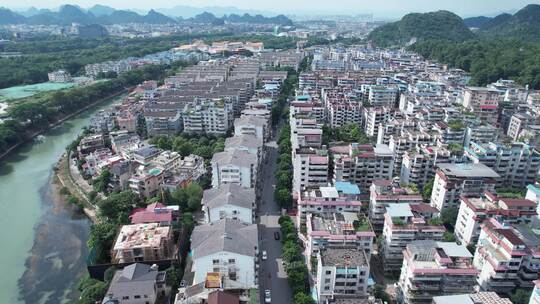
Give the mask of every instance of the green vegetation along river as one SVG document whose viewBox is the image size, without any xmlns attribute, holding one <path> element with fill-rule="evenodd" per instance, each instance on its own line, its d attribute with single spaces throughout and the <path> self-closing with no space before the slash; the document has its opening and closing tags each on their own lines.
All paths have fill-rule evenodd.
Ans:
<svg viewBox="0 0 540 304">
<path fill-rule="evenodd" d="M 0 238 L 3 248 L 0 252 L 1 269 L 0 282 L 0 303 L 38 303 L 42 304 L 64 303 L 76 296 L 70 292 L 84 269 L 87 251 L 86 246 L 90 223 L 86 218 L 73 212 L 70 207 L 65 205 L 64 199 L 58 196 L 53 189 L 53 168 L 68 144 L 72 142 L 88 123 L 92 114 L 120 100 L 123 96 L 103 103 L 89 111 L 83 113 L 45 133 L 45 141 L 38 143 L 28 143 L 0 162 Z"/>
</svg>

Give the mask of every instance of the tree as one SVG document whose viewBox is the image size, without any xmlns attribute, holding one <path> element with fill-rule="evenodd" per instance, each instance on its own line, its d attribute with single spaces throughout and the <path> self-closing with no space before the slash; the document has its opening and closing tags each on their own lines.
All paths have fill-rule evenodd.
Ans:
<svg viewBox="0 0 540 304">
<path fill-rule="evenodd" d="M 446 231 L 445 231 L 443 235 L 443 240 L 446 242 L 455 242 L 456 240 L 456 239 L 453 233 Z"/>
<path fill-rule="evenodd" d="M 311 296 L 303 292 L 299 292 L 295 294 L 293 300 L 293 304 L 313 304 L 314 302 L 314 301 Z"/>
<path fill-rule="evenodd" d="M 458 211 L 459 211 L 457 207 L 444 207 L 441 213 L 441 217 L 440 217 L 446 227 L 453 232 L 454 227 L 457 219 Z"/>
<path fill-rule="evenodd" d="M 529 300 L 531 295 L 531 291 L 522 289 L 518 289 L 512 294 L 511 295 L 510 300 L 511 300 L 513 304 L 525 304 L 529 303 Z"/>
<path fill-rule="evenodd" d="M 422 193 L 422 196 L 425 201 L 429 201 L 431 197 L 434 184 L 434 178 L 432 178 L 424 185 Z"/>
<path fill-rule="evenodd" d="M 138 201 L 138 197 L 134 193 L 130 191 L 122 191 L 124 192 L 114 193 L 110 195 L 104 200 L 97 203 L 100 209 L 100 215 L 108 218 L 112 220 L 116 220 L 121 221 L 126 220 L 127 217 L 132 208 L 137 205 Z"/>
<path fill-rule="evenodd" d="M 292 204 L 292 197 L 290 192 L 288 189 L 282 188 L 280 189 L 276 188 L 275 193 L 275 199 L 279 206 L 284 207 L 286 207 Z"/>
<path fill-rule="evenodd" d="M 384 302 L 391 303 L 390 298 L 388 295 L 385 291 L 384 285 L 379 284 L 375 284 L 373 288 L 374 296 L 375 298 L 380 299 Z"/>
<path fill-rule="evenodd" d="M 110 172 L 108 168 L 104 168 L 101 172 L 99 177 L 94 180 L 93 185 L 94 190 L 98 192 L 107 193 L 108 191 L 108 186 L 110 182 L 111 176 Z"/>
</svg>

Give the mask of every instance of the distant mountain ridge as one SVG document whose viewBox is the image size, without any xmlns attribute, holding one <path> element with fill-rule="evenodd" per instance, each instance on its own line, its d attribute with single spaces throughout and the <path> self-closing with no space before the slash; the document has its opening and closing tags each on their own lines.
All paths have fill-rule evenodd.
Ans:
<svg viewBox="0 0 540 304">
<path fill-rule="evenodd" d="M 536 4 L 529 4 L 517 12 L 513 15 L 506 13 L 501 14 L 493 18 L 491 18 L 479 26 L 479 35 L 491 37 L 511 37 L 528 41 L 540 41 L 540 5 Z"/>
<path fill-rule="evenodd" d="M 5 8 L 0 8 L 0 24 L 15 24 L 68 25 L 73 23 L 86 24 L 114 24 L 137 23 L 162 24 L 173 24 L 179 21 L 155 10 L 151 10 L 145 15 L 141 15 L 135 12 L 127 10 L 119 10 L 103 5 L 96 5 L 86 10 L 74 5 L 67 4 L 62 6 L 57 12 L 46 10 L 39 10 L 31 8 L 22 14 L 17 13 Z M 204 12 L 189 19 L 188 20 L 198 23 L 207 23 L 217 25 L 221 25 L 227 22 L 241 22 L 263 24 L 267 24 L 274 23 L 282 25 L 292 25 L 292 21 L 284 15 L 280 15 L 273 17 L 265 17 L 261 15 L 252 15 L 246 14 L 242 15 L 232 14 L 217 18 L 214 14 L 208 12 Z"/>
<path fill-rule="evenodd" d="M 448 11 L 438 11 L 426 13 L 411 13 L 404 16 L 401 20 L 383 25 L 372 31 L 368 36 L 369 40 L 380 46 L 403 45 L 414 39 L 418 41 L 434 39 L 435 40 L 458 41 L 462 41 L 473 38 L 474 34 L 470 31 L 461 18 L 457 15 Z"/>
</svg>

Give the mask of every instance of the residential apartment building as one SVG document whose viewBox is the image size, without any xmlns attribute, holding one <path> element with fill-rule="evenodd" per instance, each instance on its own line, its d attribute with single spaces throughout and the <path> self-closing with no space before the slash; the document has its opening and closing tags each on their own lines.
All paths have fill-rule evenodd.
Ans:
<svg viewBox="0 0 540 304">
<path fill-rule="evenodd" d="M 462 196 L 467 197 L 478 197 L 486 190 L 493 191 L 496 184 L 496 180 L 500 177 L 497 173 L 488 167 L 482 164 L 438 164 L 434 182 L 430 204 L 434 207 L 441 211 L 445 208 L 459 208 L 459 201 Z"/>
<path fill-rule="evenodd" d="M 338 182 L 333 186 L 323 186 L 296 193 L 297 197 L 297 204 L 298 210 L 297 215 L 299 220 L 298 223 L 303 223 L 306 219 L 307 214 L 318 214 L 350 212 L 357 214 L 361 212 L 362 207 L 364 204 L 359 200 L 360 192 L 358 188 L 354 185 L 348 183 Z"/>
<path fill-rule="evenodd" d="M 540 154 L 535 148 L 520 142 L 515 142 L 509 145 L 493 143 L 483 144 L 471 142 L 469 146 L 465 148 L 464 153 L 473 163 L 482 163 L 495 171 L 499 175 L 498 184 L 505 187 L 522 188 L 529 184 L 534 183 L 540 169 Z"/>
<path fill-rule="evenodd" d="M 417 240 L 426 240 L 443 241 L 443 235 L 446 230 L 440 221 L 433 220 L 438 214 L 438 210 L 426 204 L 415 204 L 401 203 L 399 204 L 387 204 L 384 216 L 384 224 L 381 247 L 379 249 L 383 261 L 383 265 L 385 273 L 391 272 L 395 273 L 400 272 L 403 261 L 403 251 L 406 249 L 406 245 Z"/>
<path fill-rule="evenodd" d="M 473 265 L 473 257 L 466 247 L 452 242 L 439 242 L 432 240 L 422 240 L 409 243 L 403 253 L 404 258 L 400 276 L 398 283 L 398 300 L 402 303 L 410 304 L 431 303 L 433 298 L 437 296 L 461 294 L 474 292 L 476 283 L 476 277 L 479 272 Z"/>
<path fill-rule="evenodd" d="M 248 188 L 244 188 L 237 184 L 224 184 L 216 188 L 208 189 L 203 192 L 202 202 L 205 221 L 207 223 L 215 222 L 225 218 L 236 220 L 251 224 L 254 222 L 254 213 L 256 197 L 254 189 Z"/>
<path fill-rule="evenodd" d="M 214 154 L 211 161 L 212 171 L 212 186 L 217 189 L 221 184 L 235 183 L 247 188 L 254 188 L 257 182 L 258 170 L 258 161 L 257 156 L 242 150 L 231 150 Z"/>
<path fill-rule="evenodd" d="M 363 120 L 365 133 L 371 137 L 375 136 L 378 132 L 379 126 L 383 124 L 390 119 L 392 112 L 391 108 L 387 107 L 369 107 L 365 108 L 363 114 L 364 118 Z"/>
<path fill-rule="evenodd" d="M 509 298 L 501 298 L 497 293 L 493 292 L 479 292 L 477 293 L 456 295 L 442 296 L 434 297 L 432 304 L 445 304 L 456 303 L 463 304 L 512 304 Z"/>
<path fill-rule="evenodd" d="M 458 241 L 466 245 L 476 245 L 481 231 L 481 227 L 484 222 L 491 218 L 495 218 L 502 224 L 507 224 L 522 223 L 527 224 L 533 221 L 537 214 L 536 210 L 538 203 L 527 199 L 522 199 L 500 198 L 489 192 L 485 192 L 483 197 L 462 197 L 455 227 L 455 235 Z"/>
<path fill-rule="evenodd" d="M 293 151 L 293 194 L 317 187 L 327 185 L 329 178 L 328 174 L 329 166 L 329 158 L 326 150 L 306 148 L 304 148 Z"/>
<path fill-rule="evenodd" d="M 540 236 L 537 230 L 534 230 L 523 224 L 509 225 L 504 225 L 493 218 L 486 221 L 482 227 L 475 253 L 474 260 L 474 265 L 479 271 L 477 280 L 480 290 L 487 291 L 495 291 L 499 293 L 509 293 L 513 291 L 517 288 L 534 288 L 534 281 L 540 279 Z"/>
<path fill-rule="evenodd" d="M 385 107 L 394 108 L 397 101 L 398 89 L 394 87 L 382 86 L 379 85 L 375 86 L 371 85 L 368 89 L 368 100 L 371 106 L 378 107 Z"/>
<path fill-rule="evenodd" d="M 364 251 L 350 248 L 329 248 L 319 252 L 317 256 L 317 277 L 316 281 L 317 301 L 322 304 L 329 300 L 344 298 L 360 298 L 367 297 L 368 293 L 367 289 L 368 285 L 369 271 L 369 259 Z"/>
<path fill-rule="evenodd" d="M 305 248 L 305 256 L 308 257 L 308 262 L 317 256 L 318 252 L 327 248 L 351 248 L 365 251 L 368 258 L 371 256 L 375 235 L 367 218 L 359 217 L 357 212 L 328 212 L 326 213 L 307 213 L 306 224 L 306 235 L 299 234 L 299 238 L 304 242 Z M 308 267 L 311 267 L 311 263 L 308 263 Z"/>
<path fill-rule="evenodd" d="M 234 124 L 234 135 L 253 135 L 257 138 L 261 140 L 265 141 L 269 135 L 269 127 L 268 125 L 269 121 L 265 118 L 253 116 L 245 116 L 235 119 Z"/>
<path fill-rule="evenodd" d="M 73 80 L 69 72 L 66 71 L 61 69 L 53 72 L 48 73 L 48 76 L 49 82 L 60 83 L 68 83 L 73 81 Z"/>
<path fill-rule="evenodd" d="M 111 261 L 116 264 L 149 261 L 167 260 L 172 259 L 175 255 L 175 250 L 172 227 L 168 226 L 161 226 L 157 223 L 147 223 L 143 224 L 126 225 L 122 226 L 114 244 L 111 254 Z"/>
<path fill-rule="evenodd" d="M 493 125 L 496 125 L 498 116 L 498 108 L 500 96 L 500 92 L 496 89 L 477 87 L 468 87 L 464 90 L 463 97 L 463 106 L 467 109 L 471 111 L 481 120 Z"/>
<path fill-rule="evenodd" d="M 361 145 L 354 143 L 347 146 L 336 146 L 329 149 L 333 153 L 334 169 L 334 174 L 333 178 L 334 182 L 345 181 L 357 184 L 361 191 L 367 191 L 374 180 L 385 179 L 390 179 L 393 177 L 394 155 L 387 145 L 378 144 L 374 147 L 370 145 Z"/>
<path fill-rule="evenodd" d="M 403 188 L 398 185 L 400 184 L 394 183 L 392 180 L 387 179 L 383 180 L 374 180 L 371 185 L 369 191 L 370 191 L 369 214 L 370 220 L 376 232 L 382 232 L 385 220 L 386 207 L 391 204 L 419 204 L 423 203 L 423 199 L 421 195 L 408 188 Z"/>
<path fill-rule="evenodd" d="M 231 120 L 233 116 L 232 110 L 221 100 L 200 100 L 202 101 L 188 103 L 185 107 L 182 115 L 184 132 L 189 133 L 225 134 L 229 129 L 231 125 Z"/>
<path fill-rule="evenodd" d="M 421 189 L 432 179 L 435 177 L 436 168 L 437 164 L 444 163 L 452 163 L 459 162 L 460 158 L 452 154 L 452 152 L 443 145 L 437 146 L 424 145 L 417 146 L 413 149 L 404 152 L 401 165 L 400 176 L 400 182 L 403 184 L 415 184 Z"/>
<path fill-rule="evenodd" d="M 244 223 L 239 221 L 225 218 L 216 222 L 202 225 L 196 226 L 191 236 L 191 245 L 193 265 L 191 270 L 194 274 L 193 285 L 204 282 L 209 274 L 217 273 L 220 277 L 224 277 L 237 283 L 240 289 L 244 289 L 255 288 L 258 284 L 258 276 L 257 268 L 259 248 L 258 247 L 258 236 L 257 225 Z"/>
</svg>

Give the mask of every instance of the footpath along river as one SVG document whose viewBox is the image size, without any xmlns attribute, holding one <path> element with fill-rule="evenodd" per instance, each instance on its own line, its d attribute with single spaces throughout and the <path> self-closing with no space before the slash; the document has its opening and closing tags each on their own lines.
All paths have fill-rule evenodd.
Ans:
<svg viewBox="0 0 540 304">
<path fill-rule="evenodd" d="M 76 138 L 84 126 L 88 125 L 93 114 L 121 100 L 121 95 L 80 114 L 44 134 L 45 140 L 39 143 L 28 143 L 7 157 L 0 161 L 0 241 L 2 248 L 0 252 L 0 303 L 21 303 L 42 304 L 65 303 L 77 296 L 72 291 L 85 266 L 87 252 L 86 243 L 89 233 L 90 221 L 82 215 L 73 212 L 72 208 L 65 205 L 65 199 L 58 196 L 53 183 L 53 167 L 65 150 L 66 146 Z"/>
</svg>

